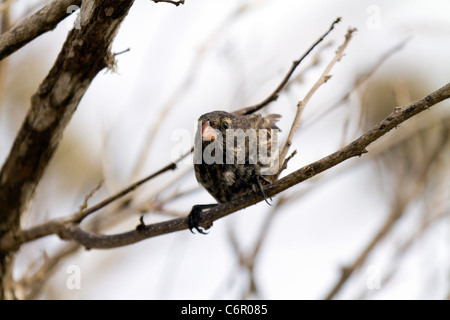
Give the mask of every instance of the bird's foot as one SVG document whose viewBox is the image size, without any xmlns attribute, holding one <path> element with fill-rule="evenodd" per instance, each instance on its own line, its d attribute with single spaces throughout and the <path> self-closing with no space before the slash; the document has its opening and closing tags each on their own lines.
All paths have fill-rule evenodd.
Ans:
<svg viewBox="0 0 450 320">
<path fill-rule="evenodd" d="M 272 204 L 267 200 L 270 199 L 272 202 L 272 198 L 269 198 L 266 195 L 263 188 L 262 183 L 263 182 L 267 184 L 271 184 L 272 182 L 264 177 L 260 175 L 257 175 L 256 177 L 256 181 L 259 188 L 259 190 L 264 198 L 265 202 L 269 205 L 272 206 Z M 257 192 L 256 190 L 253 191 Z"/>
<path fill-rule="evenodd" d="M 209 234 L 205 231 L 208 229 L 212 226 L 212 224 L 209 226 L 205 228 L 205 227 L 199 224 L 203 221 L 201 221 L 201 214 L 203 213 L 203 209 L 209 209 L 217 205 L 215 204 L 209 204 L 205 205 L 194 205 L 191 210 L 187 218 L 187 223 L 190 231 L 194 234 L 193 229 L 197 230 L 198 233 L 203 234 Z"/>
</svg>

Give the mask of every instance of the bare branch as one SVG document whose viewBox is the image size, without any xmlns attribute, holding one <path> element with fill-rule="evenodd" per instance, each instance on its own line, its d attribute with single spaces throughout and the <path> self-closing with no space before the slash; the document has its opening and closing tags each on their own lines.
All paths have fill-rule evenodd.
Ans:
<svg viewBox="0 0 450 320">
<path fill-rule="evenodd" d="M 10 6 L 12 2 L 11 0 L 7 1 L 0 1 L 1 5 L 0 6 L 0 15 L 1 19 L 0 28 L 0 35 L 6 32 L 10 27 Z M 6 83 L 8 64 L 8 60 L 0 60 L 0 113 L 2 110 L 3 104 L 5 100 L 6 88 Z"/>
<path fill-rule="evenodd" d="M 103 181 L 101 181 L 101 182 L 97 184 L 97 186 L 88 193 L 85 197 L 83 203 L 80 207 L 79 213 L 81 213 L 88 207 L 88 203 L 89 199 L 93 197 L 96 192 L 103 186 Z"/>
<path fill-rule="evenodd" d="M 264 188 L 265 195 L 271 197 L 291 187 L 311 178 L 328 169 L 346 160 L 356 156 L 360 156 L 366 152 L 366 147 L 403 122 L 417 114 L 444 100 L 450 98 L 450 83 L 421 99 L 404 107 L 396 107 L 390 115 L 371 129 L 343 148 L 321 159 L 303 167 Z M 62 219 L 52 220 L 46 223 L 47 233 L 33 236 L 29 230 L 7 234 L 0 241 L 0 249 L 5 250 L 17 249 L 23 243 L 50 234 L 57 234 L 63 239 L 76 241 L 88 248 L 97 248 L 101 249 L 112 248 L 132 244 L 151 237 L 183 230 L 188 228 L 187 218 L 179 218 L 149 225 L 141 225 L 135 230 L 119 234 L 109 235 L 99 234 L 83 231 L 78 224 Z M 214 221 L 232 213 L 250 206 L 264 200 L 263 195 L 250 192 L 240 196 L 228 203 L 221 204 L 201 214 L 201 226 L 208 229 Z M 27 233 L 27 240 L 22 236 Z"/>
<path fill-rule="evenodd" d="M 176 163 L 171 163 L 153 174 L 135 183 L 115 194 L 86 210 L 83 209 L 84 205 L 79 209 L 81 210 L 66 218 L 52 220 L 43 224 L 30 228 L 30 229 L 21 231 L 20 234 L 13 237 L 12 241 L 22 243 L 48 235 L 59 232 L 61 225 L 74 224 L 78 224 L 89 215 L 97 211 L 131 192 L 141 185 L 148 181 L 165 172 L 176 168 Z M 85 197 L 88 198 L 92 191 Z"/>
<path fill-rule="evenodd" d="M 23 21 L 6 32 L 0 35 L 0 61 L 47 31 L 53 30 L 59 22 L 66 18 L 71 12 L 67 12 L 67 9 L 71 6 L 81 6 L 81 0 L 53 0 L 41 9 Z"/>
<path fill-rule="evenodd" d="M 174 1 L 168 0 L 151 0 L 155 3 L 158 3 L 163 2 L 172 4 L 176 6 L 183 5 L 184 5 L 185 1 L 185 0 Z"/>
<path fill-rule="evenodd" d="M 175 106 L 190 90 L 194 83 L 198 72 L 202 67 L 206 55 L 213 46 L 220 38 L 221 34 L 227 30 L 233 20 L 246 13 L 250 6 L 248 3 L 243 3 L 230 13 L 227 19 L 213 30 L 205 42 L 197 48 L 191 63 L 185 77 L 181 81 L 177 88 L 173 89 L 171 94 L 162 107 L 153 124 L 149 129 L 144 140 L 144 144 L 141 149 L 140 154 L 137 158 L 138 159 L 134 167 L 132 175 L 133 180 L 139 175 L 146 161 L 158 131 L 163 122 Z M 191 152 L 194 151 L 192 147 Z"/>
<path fill-rule="evenodd" d="M 81 8 L 92 12 L 82 12 L 89 18 L 80 30 L 75 29 L 70 32 L 64 45 L 53 67 L 31 99 L 31 107 L 26 117 L 0 173 L 0 200 L 2 204 L 0 211 L 0 220 L 3 224 L 7 220 L 16 219 L 31 197 L 38 182 L 61 138 L 62 132 L 69 121 L 79 102 L 92 80 L 99 71 L 107 66 L 111 57 L 110 48 L 112 41 L 121 22 L 131 6 L 132 0 L 118 4 L 109 0 L 93 4 L 90 8 Z M 109 6 L 114 11 L 113 15 L 105 13 L 101 6 Z"/>
<path fill-rule="evenodd" d="M 197 53 L 195 61 L 191 66 L 191 70 L 188 72 L 189 76 L 185 79 L 168 101 L 159 116 L 158 121 L 155 121 L 156 125 L 151 128 L 145 141 L 145 147 L 143 148 L 133 171 L 133 175 L 138 174 L 142 167 L 145 161 L 147 152 L 150 148 L 160 124 L 175 104 L 177 97 L 178 97 L 184 94 L 193 82 L 192 78 L 205 51 L 205 46 Z M 329 33 L 333 30 L 335 25 L 341 21 L 340 17 L 334 21 L 330 27 L 298 60 L 294 61 L 290 69 L 276 89 L 265 99 L 261 102 L 259 104 L 234 111 L 235 114 L 251 114 L 261 109 L 271 102 L 276 100 L 281 91 L 285 88 L 296 69 L 300 64 L 318 44 L 322 42 Z M 240 6 L 233 16 L 237 14 L 245 12 L 246 5 Z M 209 42 L 217 38 L 216 31 L 208 42 Z M 193 146 L 191 149 L 191 154 L 193 151 Z"/>
<path fill-rule="evenodd" d="M 386 61 L 395 53 L 401 50 L 407 43 L 410 39 L 405 39 L 394 46 L 381 55 L 372 66 L 368 68 L 368 70 L 356 76 L 351 86 L 341 97 L 337 99 L 333 99 L 333 103 L 323 108 L 318 112 L 312 115 L 312 117 L 308 121 L 303 124 L 303 119 L 301 122 L 303 128 L 307 127 L 311 125 L 317 121 L 323 119 L 324 116 L 330 114 L 331 111 L 336 109 L 340 105 L 341 105 L 348 100 L 353 92 L 354 92 L 375 73 L 382 64 Z"/>
<path fill-rule="evenodd" d="M 37 270 L 30 276 L 26 276 L 19 280 L 16 284 L 20 289 L 15 291 L 23 292 L 24 298 L 29 299 L 36 299 L 42 290 L 44 284 L 53 273 L 52 273 L 55 269 L 65 257 L 69 256 L 82 248 L 78 243 L 68 243 L 57 252 L 57 253 L 50 257 L 45 256 L 45 260 L 41 267 Z"/>
<path fill-rule="evenodd" d="M 292 143 L 293 136 L 298 128 L 300 121 L 301 116 L 306 105 L 319 87 L 330 79 L 331 75 L 329 74 L 332 68 L 343 56 L 344 51 L 351 39 L 353 34 L 357 30 L 353 28 L 349 28 L 345 36 L 345 40 L 342 45 L 338 48 L 334 57 L 327 66 L 324 71 L 320 77 L 306 95 L 303 100 L 300 101 L 297 106 L 297 111 L 292 125 L 285 144 L 280 154 L 280 163 L 283 163 L 284 160 Z M 284 166 L 281 166 L 277 174 L 279 176 Z"/>
<path fill-rule="evenodd" d="M 9 10 L 11 5 L 15 0 L 4 0 L 4 2 L 3 0 L 1 4 L 0 2 L 0 13 L 4 13 L 2 12 L 7 11 Z"/>
<path fill-rule="evenodd" d="M 156 172 L 132 184 L 124 189 L 102 201 L 96 205 L 86 210 L 82 210 L 69 219 L 70 221 L 79 223 L 86 217 L 91 214 L 97 211 L 120 198 L 128 194 L 146 182 L 167 171 L 176 169 L 176 163 L 171 163 L 163 168 Z"/>
<path fill-rule="evenodd" d="M 248 107 L 237 110 L 232 113 L 240 115 L 246 115 L 251 114 L 261 109 L 270 103 L 277 100 L 281 91 L 284 89 L 296 69 L 300 64 L 320 42 L 322 42 L 329 33 L 333 30 L 335 25 L 341 21 L 341 19 L 339 16 L 332 24 L 328 30 L 328 31 L 323 34 L 299 59 L 293 62 L 291 67 L 288 72 L 277 87 L 275 89 L 268 97 L 261 102 L 253 106 Z"/>
<path fill-rule="evenodd" d="M 408 238 L 398 245 L 394 254 L 390 261 L 391 266 L 388 271 L 384 271 L 385 275 L 381 280 L 381 286 L 384 287 L 389 280 L 393 277 L 398 269 L 396 267 L 399 263 L 402 257 L 404 257 L 410 248 L 415 244 L 420 241 L 422 237 L 426 234 L 426 231 L 438 222 L 447 217 L 448 217 L 449 207 L 446 211 L 442 210 L 436 214 L 432 216 L 427 218 L 420 227 L 411 234 Z M 357 300 L 361 300 L 365 299 L 368 292 L 365 288 L 361 293 L 357 295 Z"/>
</svg>

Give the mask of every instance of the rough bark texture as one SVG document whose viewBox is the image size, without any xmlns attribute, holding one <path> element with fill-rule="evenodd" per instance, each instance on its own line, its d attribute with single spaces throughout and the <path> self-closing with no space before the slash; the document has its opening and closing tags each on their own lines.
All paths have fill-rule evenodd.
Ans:
<svg viewBox="0 0 450 320">
<path fill-rule="evenodd" d="M 81 28 L 72 30 L 68 35 L 62 49 L 49 73 L 31 99 L 31 106 L 17 135 L 9 155 L 6 160 L 0 173 L 0 238 L 5 232 L 18 229 L 21 215 L 26 209 L 33 195 L 34 191 L 61 139 L 63 131 L 77 107 L 80 101 L 96 74 L 114 61 L 114 55 L 110 52 L 111 44 L 121 24 L 134 0 L 117 1 L 109 0 L 100 1 L 84 0 L 82 6 L 80 14 Z M 12 255 L 7 252 L 0 252 L 0 298 L 5 298 L 5 293 L 4 281 L 10 267 Z"/>
<path fill-rule="evenodd" d="M 0 35 L 0 61 L 22 47 L 37 37 L 46 32 L 54 29 L 60 21 L 67 17 L 71 12 L 67 10 L 71 6 L 80 6 L 82 0 L 53 0 L 48 4 L 34 14 L 29 17 L 6 32 Z"/>
</svg>

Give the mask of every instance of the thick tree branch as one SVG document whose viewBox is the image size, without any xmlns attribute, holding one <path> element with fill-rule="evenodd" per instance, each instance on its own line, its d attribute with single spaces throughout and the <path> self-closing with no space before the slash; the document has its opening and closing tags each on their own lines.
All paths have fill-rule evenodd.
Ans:
<svg viewBox="0 0 450 320">
<path fill-rule="evenodd" d="M 0 172 L 0 236 L 6 232 L 18 229 L 21 214 L 25 211 L 33 195 L 34 191 L 61 139 L 63 131 L 70 120 L 80 101 L 96 74 L 101 70 L 114 62 L 114 57 L 110 50 L 114 38 L 122 21 L 127 14 L 134 0 L 118 1 L 104 0 L 83 2 L 80 14 L 81 28 L 73 29 L 68 35 L 62 49 L 49 73 L 31 99 L 31 106 L 17 135 L 11 150 Z M 7 269 L 8 254 L 0 250 L 0 278 Z M 4 296 L 0 279 L 0 298 Z"/>
<path fill-rule="evenodd" d="M 70 6 L 80 6 L 82 1 L 80 0 L 54 0 L 32 15 L 28 17 L 23 21 L 6 32 L 0 35 L 0 60 L 1 60 L 13 53 L 42 34 L 55 28 L 59 22 L 66 18 L 71 12 L 66 12 Z"/>
<path fill-rule="evenodd" d="M 304 53 L 299 59 L 294 61 L 291 67 L 287 73 L 279 84 L 271 94 L 265 99 L 259 103 L 255 105 L 240 109 L 232 112 L 239 115 L 246 115 L 251 114 L 258 111 L 272 102 L 277 100 L 282 90 L 285 88 L 293 74 L 302 61 L 307 57 L 318 44 L 322 42 L 329 33 L 334 29 L 335 25 L 341 21 L 341 19 L 339 16 L 331 25 L 329 29 Z"/>
<path fill-rule="evenodd" d="M 90 83 L 98 72 L 111 63 L 110 47 L 122 20 L 125 16 L 133 1 L 123 1 L 119 3 L 110 0 L 97 2 L 91 6 L 82 9 L 81 14 L 87 17 L 80 30 L 75 29 L 70 32 L 64 45 L 54 65 L 31 100 L 31 107 L 18 134 L 8 157 L 4 164 L 0 174 L 0 221 L 2 225 L 11 220 L 16 220 L 29 200 L 48 162 L 56 148 L 61 138 L 62 132 Z"/>
<path fill-rule="evenodd" d="M 411 117 L 450 97 L 450 83 L 423 98 L 413 103 L 403 107 L 396 107 L 389 116 L 348 145 L 333 153 L 321 159 L 303 167 L 265 187 L 265 194 L 269 197 L 274 196 L 348 159 L 365 154 L 367 146 Z M 62 239 L 71 240 L 78 242 L 87 248 L 97 248 L 102 249 L 118 247 L 135 243 L 142 240 L 156 236 L 186 229 L 188 228 L 187 218 L 179 218 L 149 225 L 140 224 L 135 230 L 119 234 L 105 235 L 83 231 L 78 224 L 62 219 L 52 220 L 40 227 L 48 229 L 45 235 L 52 234 L 59 235 Z M 203 213 L 201 217 L 201 226 L 208 229 L 214 221 L 232 213 L 250 206 L 264 200 L 262 195 L 251 192 L 240 196 L 228 203 L 221 204 Z M 7 234 L 0 241 L 0 248 L 4 250 L 15 250 L 24 242 L 21 238 L 24 233 L 31 233 L 29 229 L 21 232 Z M 35 237 L 28 237 L 26 241 L 34 240 L 42 235 Z"/>
</svg>

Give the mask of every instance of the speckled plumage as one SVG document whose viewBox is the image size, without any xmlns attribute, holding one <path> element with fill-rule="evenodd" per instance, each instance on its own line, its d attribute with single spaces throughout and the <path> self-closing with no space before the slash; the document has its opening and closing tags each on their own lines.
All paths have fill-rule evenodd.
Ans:
<svg viewBox="0 0 450 320">
<path fill-rule="evenodd" d="M 223 145 L 223 163 L 216 163 L 208 164 L 204 161 L 194 164 L 195 174 L 196 178 L 201 185 L 220 203 L 228 202 L 236 196 L 247 192 L 252 189 L 254 190 L 257 183 L 257 179 L 261 176 L 261 170 L 263 165 L 258 159 L 256 163 L 249 162 L 249 146 L 248 142 L 243 144 L 236 143 L 233 152 L 235 158 L 232 164 L 226 163 L 226 145 L 227 129 L 241 129 L 245 131 L 248 129 L 278 129 L 275 124 L 280 116 L 273 114 L 264 117 L 258 114 L 240 116 L 222 111 L 216 111 L 202 115 L 199 119 L 202 125 L 209 121 L 209 126 L 216 130 L 220 131 L 221 135 L 218 139 L 222 138 L 222 141 L 215 141 Z M 245 147 L 245 163 L 240 164 L 236 163 L 237 155 Z M 266 130 L 268 139 L 266 145 L 269 157 L 271 150 L 271 130 Z M 202 139 L 202 151 L 212 142 Z M 202 131 L 197 132 L 196 139 L 201 139 Z"/>
</svg>

